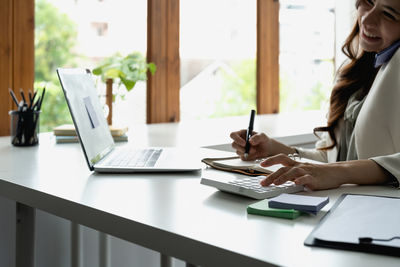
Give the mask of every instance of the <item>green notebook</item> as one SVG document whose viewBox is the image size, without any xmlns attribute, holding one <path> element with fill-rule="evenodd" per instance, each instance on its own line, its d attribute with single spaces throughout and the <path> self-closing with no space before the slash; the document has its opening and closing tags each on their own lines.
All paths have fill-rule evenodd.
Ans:
<svg viewBox="0 0 400 267">
<path fill-rule="evenodd" d="M 247 211 L 249 214 L 253 214 L 267 216 L 283 218 L 290 219 L 294 219 L 301 215 L 303 213 L 299 211 L 292 209 L 279 209 L 269 208 L 268 205 L 268 199 L 267 199 L 251 204 L 247 207 Z"/>
</svg>

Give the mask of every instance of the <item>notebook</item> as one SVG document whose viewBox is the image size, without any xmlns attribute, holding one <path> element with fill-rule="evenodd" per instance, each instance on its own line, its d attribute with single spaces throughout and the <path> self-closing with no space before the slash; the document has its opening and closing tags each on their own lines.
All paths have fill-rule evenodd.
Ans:
<svg viewBox="0 0 400 267">
<path fill-rule="evenodd" d="M 90 170 L 98 172 L 123 173 L 126 172 L 160 172 L 193 171 L 201 169 L 201 163 L 196 150 L 173 148 L 132 148 L 127 145 L 119 146 L 115 146 L 109 127 L 105 118 L 93 79 L 89 70 L 80 68 L 58 68 L 57 73 L 66 99 L 83 152 Z M 136 144 L 140 144 L 140 140 L 132 140 Z"/>
</svg>

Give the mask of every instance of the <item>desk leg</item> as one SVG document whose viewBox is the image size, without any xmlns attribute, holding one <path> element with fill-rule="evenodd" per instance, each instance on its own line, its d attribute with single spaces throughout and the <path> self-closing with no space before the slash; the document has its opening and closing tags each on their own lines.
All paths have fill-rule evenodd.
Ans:
<svg viewBox="0 0 400 267">
<path fill-rule="evenodd" d="M 81 243 L 82 237 L 80 225 L 74 222 L 71 222 L 71 267 L 79 267 L 83 266 L 82 263 Z"/>
<path fill-rule="evenodd" d="M 172 257 L 166 255 L 160 254 L 160 267 L 172 267 Z"/>
<path fill-rule="evenodd" d="M 34 244 L 35 240 L 35 209 L 29 206 L 16 202 L 16 246 L 15 257 L 16 255 L 15 263 L 16 267 L 35 267 L 35 248 Z"/>
<path fill-rule="evenodd" d="M 161 254 L 160 255 L 160 267 L 172 267 L 172 257 Z M 198 266 L 188 263 L 186 263 L 185 267 L 196 267 Z"/>
<path fill-rule="evenodd" d="M 110 263 L 110 255 L 109 246 L 110 248 L 109 241 L 110 243 L 109 238 L 107 234 L 100 232 L 99 233 L 99 266 L 102 267 L 107 267 L 111 266 Z"/>
</svg>

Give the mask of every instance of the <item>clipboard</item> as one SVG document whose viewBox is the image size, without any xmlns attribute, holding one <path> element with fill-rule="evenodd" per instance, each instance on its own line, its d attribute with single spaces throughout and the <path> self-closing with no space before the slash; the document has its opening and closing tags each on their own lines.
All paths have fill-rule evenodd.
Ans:
<svg viewBox="0 0 400 267">
<path fill-rule="evenodd" d="M 400 257 L 400 198 L 394 197 L 354 194 L 342 194 L 331 209 L 321 220 L 309 235 L 303 243 L 307 246 L 312 246 L 373 253 Z"/>
</svg>

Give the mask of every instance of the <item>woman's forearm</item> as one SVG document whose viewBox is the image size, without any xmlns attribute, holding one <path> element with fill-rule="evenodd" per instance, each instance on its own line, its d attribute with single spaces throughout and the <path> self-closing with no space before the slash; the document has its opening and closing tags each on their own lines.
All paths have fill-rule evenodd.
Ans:
<svg viewBox="0 0 400 267">
<path fill-rule="evenodd" d="M 332 168 L 332 172 L 337 173 L 333 175 L 335 175 L 336 179 L 339 179 L 341 184 L 379 184 L 384 183 L 388 181 L 392 178 L 391 174 L 375 162 L 372 160 L 352 160 L 354 161 L 349 161 L 333 163 L 329 164 Z"/>
</svg>

